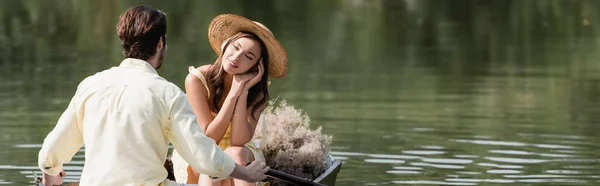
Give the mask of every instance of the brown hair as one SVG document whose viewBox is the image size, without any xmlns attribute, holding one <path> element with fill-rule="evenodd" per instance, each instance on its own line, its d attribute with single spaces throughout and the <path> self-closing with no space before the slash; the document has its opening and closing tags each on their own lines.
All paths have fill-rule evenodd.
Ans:
<svg viewBox="0 0 600 186">
<path fill-rule="evenodd" d="M 144 60 L 148 59 L 156 53 L 156 47 L 160 39 L 163 38 L 163 46 L 166 46 L 166 41 L 167 23 L 166 16 L 162 11 L 146 6 L 136 6 L 130 8 L 120 16 L 119 21 L 116 27 L 117 29 L 117 33 L 121 41 L 124 50 L 123 54 L 128 58 L 135 58 Z"/>
<path fill-rule="evenodd" d="M 255 34 L 248 32 L 239 32 L 228 39 L 224 41 L 225 43 L 222 48 L 221 53 L 215 63 L 211 67 L 207 75 L 208 75 L 210 81 L 214 88 L 215 93 L 211 95 L 213 99 L 213 105 L 218 113 L 220 109 L 218 104 L 223 95 L 224 82 L 224 70 L 221 65 L 222 57 L 224 53 L 226 48 L 233 42 L 240 38 L 248 38 L 256 41 L 259 43 L 261 50 L 261 58 L 257 61 L 263 60 L 263 66 L 264 72 L 259 82 L 249 89 L 248 95 L 247 108 L 252 106 L 251 113 L 252 117 L 255 119 L 253 114 L 260 106 L 264 105 L 269 98 L 269 94 L 267 86 L 268 78 L 268 54 L 265 45 Z M 262 98 L 257 100 L 260 93 L 264 96 Z M 261 63 L 257 63 L 257 65 Z"/>
</svg>

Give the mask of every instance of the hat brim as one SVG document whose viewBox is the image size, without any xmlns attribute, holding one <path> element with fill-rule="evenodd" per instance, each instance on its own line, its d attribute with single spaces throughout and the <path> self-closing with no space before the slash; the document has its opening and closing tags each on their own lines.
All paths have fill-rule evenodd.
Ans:
<svg viewBox="0 0 600 186">
<path fill-rule="evenodd" d="M 242 31 L 247 32 L 251 32 L 261 39 L 265 45 L 268 56 L 268 76 L 270 77 L 279 78 L 284 76 L 287 71 L 287 54 L 282 46 L 275 38 L 272 33 L 261 25 L 257 24 L 251 20 L 241 16 L 230 14 L 223 14 L 215 17 L 211 22 L 209 26 L 208 33 L 209 42 L 214 51 L 220 56 L 222 54 L 221 47 L 224 41 L 235 34 Z"/>
</svg>

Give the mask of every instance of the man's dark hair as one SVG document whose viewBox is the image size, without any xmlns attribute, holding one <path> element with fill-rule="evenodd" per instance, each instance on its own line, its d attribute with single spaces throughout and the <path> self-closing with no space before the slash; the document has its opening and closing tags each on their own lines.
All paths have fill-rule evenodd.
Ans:
<svg viewBox="0 0 600 186">
<path fill-rule="evenodd" d="M 165 13 L 159 10 L 146 6 L 136 6 L 130 8 L 120 16 L 117 26 L 117 33 L 121 41 L 125 57 L 147 60 L 156 53 L 156 47 L 160 39 L 163 38 L 163 46 L 166 45 L 167 22 Z"/>
</svg>

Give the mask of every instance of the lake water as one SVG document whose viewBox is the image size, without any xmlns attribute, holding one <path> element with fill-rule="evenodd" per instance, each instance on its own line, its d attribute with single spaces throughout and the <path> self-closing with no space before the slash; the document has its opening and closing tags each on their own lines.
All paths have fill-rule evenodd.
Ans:
<svg viewBox="0 0 600 186">
<path fill-rule="evenodd" d="M 600 31 L 599 1 L 542 0 L 532 1 L 418 1 L 414 0 L 278 1 L 136 1 L 119 0 L 97 1 L 15 1 L 0 1 L 0 152 L 0 185 L 30 185 L 37 168 L 37 153 L 45 136 L 51 130 L 73 94 L 78 83 L 86 76 L 118 64 L 122 59 L 120 44 L 115 32 L 117 16 L 128 7 L 137 4 L 149 4 L 168 13 L 169 50 L 159 74 L 182 87 L 189 65 L 197 66 L 213 62 L 216 56 L 209 47 L 206 35 L 208 24 L 213 17 L 221 13 L 236 13 L 259 21 L 270 27 L 289 54 L 289 72 L 283 79 L 272 79 L 271 94 L 306 112 L 311 118 L 311 127 L 323 126 L 323 132 L 333 136 L 332 155 L 344 163 L 337 180 L 337 185 L 600 185 L 600 138 L 598 134 L 600 117 Z M 78 154 L 66 167 L 69 181 L 76 181 L 84 164 L 82 154 Z"/>
</svg>

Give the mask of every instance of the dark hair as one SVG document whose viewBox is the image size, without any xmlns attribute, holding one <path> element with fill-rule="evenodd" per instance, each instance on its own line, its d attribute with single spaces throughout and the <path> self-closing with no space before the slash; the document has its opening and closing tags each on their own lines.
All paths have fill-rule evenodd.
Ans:
<svg viewBox="0 0 600 186">
<path fill-rule="evenodd" d="M 207 75 L 208 75 L 210 81 L 214 88 L 215 93 L 211 95 L 213 99 L 213 105 L 218 113 L 220 109 L 218 104 L 223 95 L 224 82 L 224 70 L 221 65 L 222 57 L 224 53 L 226 48 L 233 42 L 240 38 L 248 38 L 256 41 L 259 43 L 261 50 L 261 58 L 257 60 L 263 60 L 263 66 L 264 72 L 259 82 L 249 89 L 248 95 L 247 108 L 252 106 L 251 113 L 252 117 L 255 119 L 253 114 L 260 106 L 264 105 L 269 98 L 269 94 L 267 85 L 268 79 L 268 66 L 269 62 L 268 54 L 266 48 L 264 44 L 255 34 L 248 32 L 238 32 L 229 39 L 223 42 L 226 42 L 221 51 L 221 54 L 216 61 L 211 67 Z M 257 100 L 260 93 L 264 96 L 261 99 Z M 257 61 L 257 65 L 259 64 Z"/>
<path fill-rule="evenodd" d="M 159 10 L 146 6 L 136 6 L 130 8 L 120 16 L 119 21 L 116 27 L 118 35 L 121 41 L 124 50 L 123 54 L 128 58 L 135 58 L 145 60 L 147 60 L 156 53 L 156 47 L 160 39 L 163 38 L 163 46 L 166 45 L 167 22 L 165 13 Z"/>
</svg>

